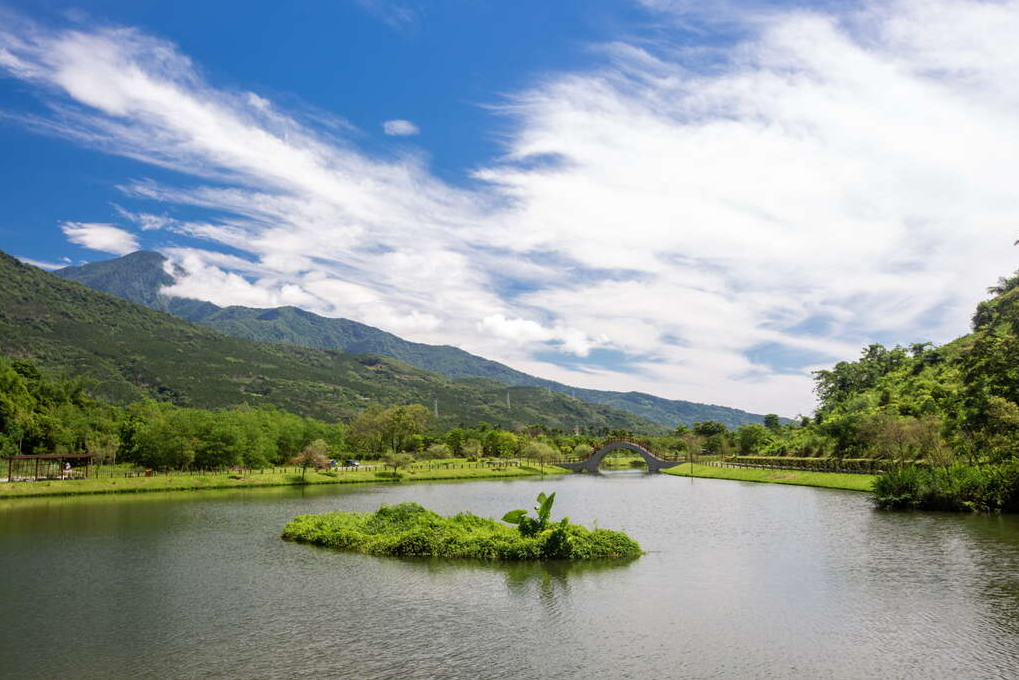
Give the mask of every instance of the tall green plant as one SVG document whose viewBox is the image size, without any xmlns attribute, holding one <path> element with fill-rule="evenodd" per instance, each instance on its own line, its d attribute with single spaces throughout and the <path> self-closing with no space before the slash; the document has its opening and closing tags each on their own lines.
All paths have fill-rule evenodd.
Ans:
<svg viewBox="0 0 1019 680">
<path fill-rule="evenodd" d="M 505 522 L 517 525 L 520 532 L 523 536 L 533 536 L 548 528 L 551 510 L 555 497 L 555 492 L 547 496 L 543 491 L 536 498 L 538 504 L 535 508 L 536 518 L 528 516 L 528 511 L 524 509 L 513 510 L 506 513 L 501 519 Z"/>
</svg>

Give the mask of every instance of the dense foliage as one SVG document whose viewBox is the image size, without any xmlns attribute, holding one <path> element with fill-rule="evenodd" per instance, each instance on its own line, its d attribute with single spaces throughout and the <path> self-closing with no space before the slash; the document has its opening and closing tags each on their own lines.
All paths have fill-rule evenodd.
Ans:
<svg viewBox="0 0 1019 680">
<path fill-rule="evenodd" d="M 329 423 L 290 414 L 272 406 L 242 406 L 214 411 L 179 407 L 166 402 L 143 400 L 122 408 L 90 397 L 84 379 L 48 379 L 31 363 L 0 358 L 0 455 L 47 453 L 91 453 L 99 462 L 128 462 L 152 468 L 192 469 L 216 469 L 234 466 L 257 468 L 290 461 L 317 440 L 322 440 L 329 451 L 343 450 L 345 428 L 341 424 Z"/>
<path fill-rule="evenodd" d="M 962 511 L 985 511 L 1019 512 L 1019 462 L 1013 461 L 1006 463 L 975 465 L 956 464 L 948 467 L 925 467 L 911 466 L 889 472 L 876 479 L 874 486 L 875 500 L 880 508 Z"/>
<path fill-rule="evenodd" d="M 556 523 L 555 527 L 527 536 L 505 524 L 466 513 L 443 517 L 414 503 L 404 503 L 393 506 L 383 506 L 374 513 L 339 512 L 298 516 L 286 526 L 283 532 L 284 539 L 379 556 L 465 558 L 505 560 L 632 558 L 641 555 L 641 546 L 623 533 L 604 529 L 589 530 L 579 525 Z"/>
<path fill-rule="evenodd" d="M 728 407 L 665 399 L 637 392 L 616 392 L 575 388 L 526 374 L 499 363 L 466 352 L 458 348 L 410 342 L 379 329 L 350 320 L 324 317 L 292 307 L 261 309 L 238 306 L 222 308 L 208 302 L 170 297 L 160 294 L 161 288 L 173 284 L 174 278 L 164 270 L 167 260 L 158 253 L 142 251 L 111 260 L 66 268 L 54 272 L 59 276 L 210 328 L 229 336 L 263 342 L 284 343 L 361 354 L 375 354 L 399 360 L 417 368 L 454 378 L 484 378 L 508 385 L 546 388 L 554 392 L 570 395 L 584 401 L 623 410 L 669 427 L 715 419 L 731 426 L 761 421 L 761 416 Z"/>
</svg>

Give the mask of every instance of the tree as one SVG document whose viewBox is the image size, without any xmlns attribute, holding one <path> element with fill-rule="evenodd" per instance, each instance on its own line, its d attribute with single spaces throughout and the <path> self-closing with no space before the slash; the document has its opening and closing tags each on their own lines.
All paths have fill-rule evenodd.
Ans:
<svg viewBox="0 0 1019 680">
<path fill-rule="evenodd" d="M 589 457 L 593 454 L 593 447 L 586 443 L 581 442 L 574 447 L 573 452 L 574 456 L 578 458 L 585 459 Z"/>
<path fill-rule="evenodd" d="M 389 445 L 392 451 L 397 452 L 405 449 L 404 443 L 410 436 L 422 433 L 432 416 L 431 411 L 419 404 L 411 404 L 406 406 L 397 406 L 387 410 L 382 414 L 383 438 Z"/>
<path fill-rule="evenodd" d="M 397 452 L 405 450 L 408 446 L 416 444 L 419 440 L 411 438 L 422 434 L 432 415 L 427 408 L 419 404 L 404 405 L 385 409 L 378 405 L 372 405 L 352 420 L 347 429 L 346 440 L 355 450 L 376 454 L 386 450 Z"/>
<path fill-rule="evenodd" d="M 699 455 L 704 443 L 704 438 L 692 432 L 690 432 L 683 435 L 681 439 L 685 447 L 687 452 L 691 457 Z"/>
<path fill-rule="evenodd" d="M 714 454 L 720 455 L 724 458 L 730 455 L 731 449 L 729 438 L 727 433 L 717 433 L 708 437 L 705 443 L 707 448 Z"/>
<path fill-rule="evenodd" d="M 781 427 L 781 422 L 779 416 L 776 414 L 772 413 L 764 416 L 764 427 L 772 431 L 778 431 Z"/>
<path fill-rule="evenodd" d="M 542 468 L 554 458 L 557 452 L 549 444 L 536 440 L 530 440 L 525 444 L 521 450 L 521 456 L 526 459 L 535 461 Z"/>
<path fill-rule="evenodd" d="M 377 404 L 373 404 L 357 415 L 348 425 L 345 439 L 351 448 L 364 454 L 378 454 L 383 451 L 385 444 L 384 408 Z"/>
<path fill-rule="evenodd" d="M 441 443 L 434 443 L 427 448 L 426 453 L 426 457 L 430 459 L 445 459 L 451 457 L 451 450 L 448 445 Z"/>
<path fill-rule="evenodd" d="M 942 436 L 943 424 L 940 418 L 934 415 L 928 415 L 918 420 L 914 428 L 914 435 L 918 448 L 931 465 L 948 468 L 956 459 L 954 452 Z"/>
<path fill-rule="evenodd" d="M 770 442 L 772 438 L 772 434 L 770 430 L 764 426 L 757 424 L 747 424 L 739 427 L 736 432 L 736 438 L 738 449 L 740 455 L 752 455 L 760 452 L 761 449 Z"/>
<path fill-rule="evenodd" d="M 398 474 L 400 469 L 407 468 L 413 463 L 413 457 L 409 454 L 405 453 L 389 452 L 383 458 L 384 466 L 393 468 L 394 475 Z"/>
<path fill-rule="evenodd" d="M 516 435 L 506 431 L 500 430 L 490 430 L 485 435 L 483 443 L 484 454 L 488 456 L 508 458 L 515 454 L 519 445 L 519 440 Z"/>
<path fill-rule="evenodd" d="M 481 457 L 483 450 L 482 444 L 479 440 L 472 438 L 467 440 L 463 443 L 462 450 L 463 455 L 468 458 L 475 459 Z"/>
<path fill-rule="evenodd" d="M 291 464 L 300 466 L 302 470 L 302 480 L 305 479 L 307 468 L 313 466 L 317 467 L 324 466 L 327 460 L 328 445 L 323 439 L 317 439 L 306 446 L 300 454 L 291 460 Z"/>
<path fill-rule="evenodd" d="M 693 433 L 702 437 L 708 437 L 719 434 L 724 434 L 728 431 L 726 426 L 723 423 L 715 421 L 705 421 L 703 422 L 695 423 L 693 427 Z"/>
<path fill-rule="evenodd" d="M 95 433 L 93 436 L 86 440 L 85 447 L 88 454 L 90 454 L 97 463 L 107 463 L 116 464 L 116 454 L 120 447 L 120 439 L 118 435 L 114 433 Z"/>
<path fill-rule="evenodd" d="M 445 442 L 450 449 L 453 455 L 460 456 L 463 454 L 463 446 L 466 439 L 466 432 L 461 428 L 455 428 L 446 433 Z"/>
</svg>

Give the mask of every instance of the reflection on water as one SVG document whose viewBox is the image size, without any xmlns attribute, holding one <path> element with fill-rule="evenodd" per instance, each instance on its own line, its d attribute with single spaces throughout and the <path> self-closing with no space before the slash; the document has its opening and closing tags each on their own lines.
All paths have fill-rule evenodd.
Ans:
<svg viewBox="0 0 1019 680">
<path fill-rule="evenodd" d="M 523 677 L 771 677 L 848 678 L 1013 677 L 1019 661 L 1019 518 L 877 512 L 860 493 L 670 477 L 625 471 L 530 480 L 346 487 L 279 488 L 201 493 L 43 499 L 0 503 L 0 624 L 5 632 L 0 677 L 188 677 L 514 678 Z M 628 532 L 650 552 L 635 561 L 522 563 L 376 558 L 281 541 L 278 534 L 291 517 L 307 512 L 375 510 L 381 504 L 413 500 L 446 515 L 463 509 L 494 518 L 552 489 L 558 493 L 554 515 Z"/>
</svg>

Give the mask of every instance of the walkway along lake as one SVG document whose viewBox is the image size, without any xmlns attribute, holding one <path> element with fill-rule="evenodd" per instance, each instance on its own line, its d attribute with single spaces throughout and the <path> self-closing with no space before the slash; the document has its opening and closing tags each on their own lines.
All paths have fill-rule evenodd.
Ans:
<svg viewBox="0 0 1019 680">
<path fill-rule="evenodd" d="M 875 512 L 863 493 L 623 472 L 508 481 L 279 489 L 0 501 L 0 623 L 4 631 L 0 676 L 21 678 L 326 677 L 373 678 L 964 678 L 1014 677 L 1019 664 L 1019 517 Z M 651 552 L 633 563 L 621 565 L 497 565 L 441 561 L 411 562 L 334 552 L 279 540 L 282 526 L 297 513 L 375 509 L 381 504 L 413 500 L 444 514 L 465 510 L 494 517 L 527 504 L 542 490 L 557 492 L 554 516 L 626 531 Z"/>
</svg>

